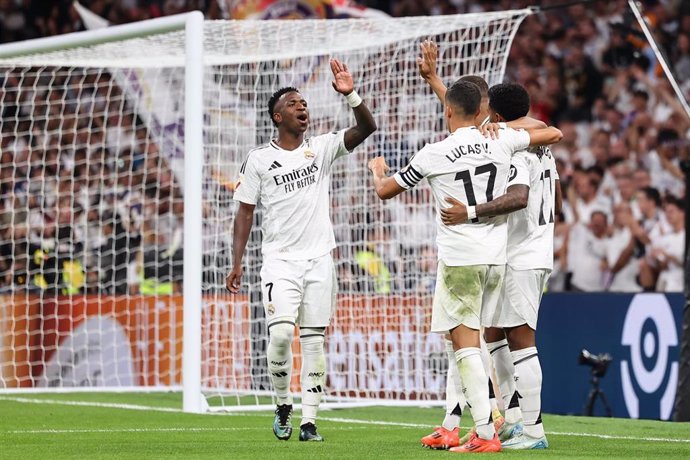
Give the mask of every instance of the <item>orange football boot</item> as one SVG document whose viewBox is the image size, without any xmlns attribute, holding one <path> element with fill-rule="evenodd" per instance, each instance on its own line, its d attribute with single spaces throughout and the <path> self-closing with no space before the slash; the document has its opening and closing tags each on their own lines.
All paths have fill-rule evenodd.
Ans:
<svg viewBox="0 0 690 460">
<path fill-rule="evenodd" d="M 460 446 L 459 439 L 459 428 L 456 427 L 454 430 L 450 431 L 443 427 L 437 427 L 434 432 L 422 438 L 421 442 L 423 446 L 429 448 L 446 450 L 452 447 Z"/>
<path fill-rule="evenodd" d="M 494 435 L 493 439 L 489 440 L 481 439 L 475 432 L 472 437 L 464 444 L 460 446 L 449 449 L 450 452 L 457 453 L 479 453 L 500 452 L 502 449 L 500 441 L 497 434 Z"/>
</svg>

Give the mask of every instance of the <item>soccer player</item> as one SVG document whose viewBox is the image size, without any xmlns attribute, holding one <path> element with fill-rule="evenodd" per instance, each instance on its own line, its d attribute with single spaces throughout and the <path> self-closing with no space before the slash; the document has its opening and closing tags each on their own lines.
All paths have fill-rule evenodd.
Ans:
<svg viewBox="0 0 690 460">
<path fill-rule="evenodd" d="M 509 422 L 508 412 L 519 405 L 524 426 L 501 443 L 504 449 L 540 449 L 549 447 L 541 420 L 541 395 L 542 374 L 536 346 L 535 333 L 540 302 L 553 265 L 554 218 L 560 213 L 562 198 L 555 160 L 548 148 L 539 148 L 537 155 L 522 150 L 513 156 L 506 195 L 475 207 L 476 217 L 495 216 L 510 213 L 508 217 L 507 263 L 500 301 L 482 312 L 482 324 L 489 349 L 497 346 L 509 348 L 515 368 L 515 389 L 505 416 Z M 529 96 L 524 88 L 516 84 L 499 84 L 489 90 L 491 119 L 502 122 L 518 119 L 526 115 L 530 105 Z M 457 225 L 467 222 L 466 206 L 455 199 L 452 207 L 440 210 L 444 225 Z M 512 379 L 512 375 L 502 377 Z"/>
<path fill-rule="evenodd" d="M 438 208 L 445 206 L 448 198 L 454 198 L 470 204 L 469 211 L 473 224 L 454 227 L 443 225 L 438 215 L 437 239 L 439 262 L 432 311 L 432 332 L 450 334 L 465 397 L 472 410 L 476 431 L 465 444 L 449 449 L 453 452 L 496 452 L 502 449 L 492 421 L 488 390 L 488 378 L 481 359 L 479 345 L 480 314 L 484 305 L 498 301 L 505 263 L 505 248 L 507 237 L 507 224 L 504 216 L 476 219 L 473 206 L 491 201 L 494 195 L 505 192 L 512 153 L 533 145 L 543 145 L 557 142 L 562 135 L 555 127 L 524 131 L 502 129 L 499 139 L 486 139 L 475 125 L 475 118 L 478 114 L 481 97 L 478 87 L 473 83 L 458 80 L 446 91 L 444 113 L 450 134 L 444 141 L 427 145 L 415 155 L 407 166 L 393 176 L 387 177 L 388 166 L 382 156 L 369 161 L 369 169 L 373 172 L 375 192 L 382 199 L 389 199 L 413 187 L 426 177 L 429 182 Z"/>
<path fill-rule="evenodd" d="M 443 419 L 443 423 L 430 434 L 421 439 L 422 445 L 434 449 L 448 449 L 456 446 L 468 440 L 471 433 L 467 433 L 461 440 L 459 436 L 460 417 L 466 402 L 462 392 L 462 386 L 455 362 L 455 351 L 449 334 L 445 334 L 444 340 L 448 362 L 448 374 L 446 378 L 446 414 Z M 429 85 L 443 105 L 445 100 L 447 88 L 436 71 L 436 62 L 438 58 L 438 47 L 435 42 L 425 40 L 421 45 L 421 57 L 416 58 L 420 75 Z M 459 79 L 476 84 L 482 97 L 479 106 L 479 113 L 475 119 L 475 126 L 482 126 L 490 122 L 489 111 L 489 86 L 482 77 L 475 75 L 466 75 Z M 497 407 L 493 384 L 489 378 L 489 398 L 491 405 L 491 414 L 497 431 L 503 426 L 504 419 Z M 491 374 L 489 369 L 486 374 Z"/>
<path fill-rule="evenodd" d="M 334 264 L 331 255 L 335 240 L 329 213 L 329 190 L 331 166 L 336 159 L 349 153 L 376 130 L 376 124 L 368 108 L 354 90 L 353 78 L 345 65 L 335 58 L 330 63 L 334 79 L 332 84 L 334 89 L 345 96 L 354 113 L 357 125 L 337 132 L 305 138 L 310 119 L 307 103 L 297 89 L 290 87 L 282 88 L 275 92 L 268 102 L 268 113 L 278 132 L 277 137 L 269 143 L 251 150 L 242 166 L 234 197 L 240 204 L 234 221 L 233 242 L 233 268 L 226 280 L 227 289 L 232 293 L 239 293 L 242 274 L 242 259 L 252 225 L 255 206 L 260 201 L 264 209 L 262 250 L 263 262 L 261 273 L 262 297 L 269 334 L 267 354 L 268 368 L 277 398 L 273 432 L 279 440 L 288 440 L 292 432 L 292 398 L 289 392 L 293 360 L 291 348 L 296 323 L 300 329 L 300 341 L 303 356 L 301 374 L 302 398 L 302 416 L 299 441 L 324 441 L 314 425 L 326 380 L 325 369 L 324 334 L 334 308 L 336 284 Z"/>
</svg>

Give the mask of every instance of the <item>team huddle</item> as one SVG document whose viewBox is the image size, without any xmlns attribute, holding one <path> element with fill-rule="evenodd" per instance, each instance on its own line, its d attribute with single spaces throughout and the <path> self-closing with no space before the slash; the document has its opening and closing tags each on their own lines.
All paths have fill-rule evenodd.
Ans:
<svg viewBox="0 0 690 460">
<path fill-rule="evenodd" d="M 561 140 L 561 132 L 527 116 L 530 104 L 526 90 L 517 84 L 500 84 L 490 88 L 480 76 L 464 76 L 446 88 L 436 71 L 437 45 L 424 41 L 418 64 L 420 73 L 443 104 L 445 121 L 450 134 L 442 141 L 424 146 L 403 169 L 391 175 L 383 156 L 369 160 L 376 195 L 384 201 L 404 192 L 427 179 L 436 203 L 438 266 L 432 309 L 431 332 L 444 334 L 448 362 L 446 414 L 441 426 L 422 439 L 423 446 L 455 452 L 497 452 L 503 449 L 536 449 L 548 447 L 541 420 L 541 371 L 535 340 L 538 309 L 553 263 L 554 216 L 560 212 L 560 188 L 554 160 L 547 146 Z M 264 208 L 261 283 L 269 337 L 267 352 L 268 368 L 278 401 L 272 430 L 279 440 L 291 438 L 293 402 L 289 390 L 292 373 L 292 338 L 298 324 L 302 352 L 300 441 L 324 441 L 316 427 L 317 410 L 326 385 L 325 332 L 335 307 L 336 279 L 331 252 L 336 245 L 328 208 L 331 165 L 338 158 L 349 153 L 377 129 L 373 116 L 354 90 L 353 78 L 344 63 L 332 58 L 333 88 L 344 96 L 355 114 L 355 126 L 336 132 L 305 139 L 309 121 L 307 103 L 296 88 L 280 88 L 269 100 L 268 113 L 278 132 L 276 139 L 249 152 L 241 168 L 233 199 L 239 202 L 233 233 L 233 269 L 226 279 L 231 293 L 240 292 L 242 259 L 252 226 L 254 209 L 260 201 Z M 505 417 L 499 412 L 491 382 L 481 354 L 480 334 L 482 330 L 505 409 Z M 465 405 L 470 408 L 475 427 L 460 438 L 459 425 Z"/>
</svg>

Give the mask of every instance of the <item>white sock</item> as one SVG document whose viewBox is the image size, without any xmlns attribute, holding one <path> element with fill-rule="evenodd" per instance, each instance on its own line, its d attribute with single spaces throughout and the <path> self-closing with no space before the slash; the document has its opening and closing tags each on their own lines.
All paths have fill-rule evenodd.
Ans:
<svg viewBox="0 0 690 460">
<path fill-rule="evenodd" d="M 451 431 L 460 425 L 462 413 L 465 403 L 465 399 L 462 393 L 462 387 L 454 350 L 452 340 L 444 339 L 448 360 L 448 369 L 446 385 L 446 414 L 443 421 L 442 426 L 446 429 Z"/>
<path fill-rule="evenodd" d="M 300 338 L 302 354 L 301 386 L 302 388 L 302 417 L 300 425 L 308 423 L 315 423 L 318 409 L 320 403 L 325 389 L 326 375 L 325 377 L 326 363 L 324 348 L 324 329 L 309 329 L 303 328 L 300 332 Z"/>
<path fill-rule="evenodd" d="M 494 426 L 491 422 L 491 407 L 489 403 L 488 384 L 488 378 L 483 366 L 479 348 L 473 347 L 468 347 L 457 350 L 455 354 L 465 396 L 467 400 L 467 404 L 471 411 L 476 427 L 477 433 L 482 439 L 491 440 L 495 434 Z"/>
<path fill-rule="evenodd" d="M 293 403 L 292 397 L 289 392 L 290 383 L 292 374 L 292 363 L 293 359 L 291 346 L 294 333 L 294 325 L 285 322 L 281 322 L 271 326 L 269 330 L 269 342 L 267 352 L 268 368 L 276 395 L 278 405 L 289 404 Z"/>
<path fill-rule="evenodd" d="M 480 334 L 480 344 L 481 356 L 484 369 L 486 374 L 489 378 L 489 400 L 492 414 L 500 413 L 491 378 L 493 373 L 491 362 L 491 357 L 487 348 L 486 343 Z"/>
<path fill-rule="evenodd" d="M 514 424 L 520 421 L 521 417 L 519 405 L 511 406 L 511 401 L 515 396 L 515 390 L 516 390 L 514 377 L 515 371 L 511 354 L 507 340 L 505 339 L 499 341 L 487 343 L 487 347 L 492 359 L 505 411 L 505 416 L 506 422 Z"/>
<path fill-rule="evenodd" d="M 544 436 L 544 431 L 541 419 L 541 397 L 542 373 L 536 347 L 530 347 L 512 352 L 517 377 L 516 384 L 517 390 L 521 398 L 519 402 L 524 422 L 524 432 L 528 435 L 537 438 Z"/>
</svg>

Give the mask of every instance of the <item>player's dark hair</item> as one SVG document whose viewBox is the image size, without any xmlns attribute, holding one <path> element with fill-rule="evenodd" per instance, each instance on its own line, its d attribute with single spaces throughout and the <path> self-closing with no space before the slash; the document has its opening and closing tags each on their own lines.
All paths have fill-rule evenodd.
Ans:
<svg viewBox="0 0 690 460">
<path fill-rule="evenodd" d="M 647 186 L 641 189 L 641 191 L 645 196 L 648 199 L 654 201 L 656 207 L 660 207 L 662 203 L 661 197 L 660 193 L 656 188 Z"/>
<path fill-rule="evenodd" d="M 488 97 L 488 93 L 489 89 L 488 83 L 482 77 L 475 75 L 467 75 L 469 76 L 464 76 L 459 79 L 462 81 L 467 81 L 475 84 L 479 88 L 482 99 Z"/>
<path fill-rule="evenodd" d="M 481 100 L 481 95 L 479 87 L 475 84 L 468 81 L 458 80 L 447 89 L 445 98 L 447 103 L 455 108 L 463 110 L 464 114 L 469 116 L 473 116 L 478 112 Z"/>
<path fill-rule="evenodd" d="M 530 107 L 530 98 L 525 88 L 518 84 L 512 83 L 503 83 L 491 87 L 488 92 L 489 96 L 489 107 L 492 109 L 504 119 L 509 122 L 520 118 L 528 114 Z"/>
<path fill-rule="evenodd" d="M 273 120 L 275 106 L 279 99 L 285 94 L 291 92 L 295 92 L 299 93 L 299 90 L 293 87 L 283 87 L 274 92 L 268 102 L 268 110 L 269 116 L 274 125 L 277 126 L 279 125 Z"/>
</svg>

